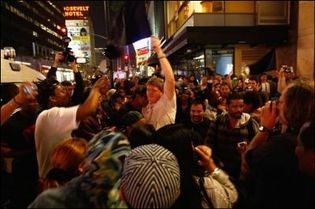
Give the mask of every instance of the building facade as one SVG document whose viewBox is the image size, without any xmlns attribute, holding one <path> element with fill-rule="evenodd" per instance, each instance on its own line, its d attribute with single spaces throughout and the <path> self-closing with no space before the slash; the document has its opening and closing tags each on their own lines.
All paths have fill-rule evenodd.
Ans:
<svg viewBox="0 0 315 209">
<path fill-rule="evenodd" d="M 63 37 L 66 36 L 65 23 L 65 19 L 63 15 L 62 8 L 52 1 L 25 1 L 1 1 L 1 48 L 9 46 L 15 48 L 17 56 L 16 60 L 28 63 L 30 63 L 31 67 L 40 71 L 51 63 L 53 56 L 53 52 L 57 50 L 62 52 L 63 48 Z"/>
<path fill-rule="evenodd" d="M 282 1 L 163 1 L 164 19 L 162 20 L 151 18 L 151 24 L 158 25 L 164 29 L 156 32 L 161 37 L 165 37 L 166 41 L 163 45 L 164 50 L 171 62 L 176 75 L 195 75 L 199 76 L 206 75 L 212 70 L 223 75 L 232 73 L 241 74 L 244 68 L 257 62 L 265 55 L 273 49 L 276 55 L 276 68 L 280 68 L 281 65 L 285 64 L 293 67 L 298 74 L 303 74 L 304 69 L 298 69 L 297 52 L 299 29 L 299 19 L 303 14 L 298 10 L 302 2 Z M 156 2 L 150 1 L 149 17 L 155 14 L 159 9 L 154 9 Z M 304 23 L 304 31 L 306 37 L 314 37 L 314 29 L 313 32 L 305 30 L 306 27 Z M 314 19 L 308 23 L 310 28 L 314 28 Z M 314 17 L 314 4 L 313 9 L 307 17 Z M 313 53 L 312 58 L 314 61 L 314 51 Z"/>
</svg>

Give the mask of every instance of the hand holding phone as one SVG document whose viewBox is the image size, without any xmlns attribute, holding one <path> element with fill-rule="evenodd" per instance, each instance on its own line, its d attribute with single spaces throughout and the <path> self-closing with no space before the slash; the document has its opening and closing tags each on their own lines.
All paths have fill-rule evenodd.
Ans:
<svg viewBox="0 0 315 209">
<path fill-rule="evenodd" d="M 237 149 L 240 154 L 244 153 L 246 150 L 248 145 L 247 141 L 244 141 L 237 143 Z"/>
</svg>

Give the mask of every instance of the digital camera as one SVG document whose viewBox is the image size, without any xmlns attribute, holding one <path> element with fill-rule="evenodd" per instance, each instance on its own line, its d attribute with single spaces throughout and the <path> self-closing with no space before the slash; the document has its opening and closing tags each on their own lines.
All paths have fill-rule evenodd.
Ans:
<svg viewBox="0 0 315 209">
<path fill-rule="evenodd" d="M 67 49 L 63 51 L 63 57 L 65 57 L 61 60 L 59 61 L 66 63 L 70 63 L 74 61 L 75 61 L 75 57 L 71 54 L 73 52 L 69 49 L 71 48 L 65 48 Z"/>
<path fill-rule="evenodd" d="M 71 55 L 74 53 L 70 50 L 72 49 L 68 47 L 70 42 L 71 42 L 71 38 L 67 37 L 64 37 L 63 40 L 64 44 L 63 59 L 59 60 L 61 61 L 59 62 L 68 63 L 72 62 L 76 60 L 75 56 Z"/>
<path fill-rule="evenodd" d="M 289 73 L 293 72 L 293 68 L 286 65 L 283 65 L 282 68 L 284 71 L 284 72 Z"/>
</svg>

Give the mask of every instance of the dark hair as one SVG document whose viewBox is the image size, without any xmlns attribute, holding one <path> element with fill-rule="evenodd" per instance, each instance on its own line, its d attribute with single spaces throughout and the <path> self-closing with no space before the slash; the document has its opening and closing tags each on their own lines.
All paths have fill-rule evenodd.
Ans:
<svg viewBox="0 0 315 209">
<path fill-rule="evenodd" d="M 123 99 L 125 98 L 121 95 L 121 91 L 117 91 L 110 97 L 109 101 L 110 105 L 114 105 L 115 103 L 116 102 L 120 99 L 124 100 Z"/>
<path fill-rule="evenodd" d="M 262 106 L 262 102 L 261 98 L 258 93 L 259 92 L 253 91 L 246 91 L 245 93 L 244 91 L 243 100 L 244 98 L 244 103 L 248 104 L 252 104 L 252 110 L 255 110 L 261 106 Z"/>
<path fill-rule="evenodd" d="M 238 92 L 232 92 L 228 95 L 227 100 L 227 104 L 229 105 L 232 99 L 233 100 L 237 100 L 244 99 L 243 96 L 244 95 Z"/>
<path fill-rule="evenodd" d="M 152 136 L 155 131 L 155 129 L 153 125 L 149 124 L 143 124 L 145 125 L 140 125 L 133 128 L 131 131 L 128 139 L 130 143 L 130 145 L 132 149 L 134 148 L 142 145 L 154 143 Z"/>
<path fill-rule="evenodd" d="M 247 78 L 250 80 L 252 80 L 256 81 L 257 84 L 259 82 L 256 75 L 251 75 Z"/>
<path fill-rule="evenodd" d="M 299 134 L 300 141 L 301 141 L 305 149 L 312 150 L 314 150 L 314 139 L 315 141 L 314 134 L 314 128 L 315 130 L 314 123 L 314 117 L 312 121 L 310 121 L 306 122 L 302 127 Z"/>
<path fill-rule="evenodd" d="M 11 99 L 19 93 L 19 88 L 13 83 L 0 83 L 1 95 L 1 100 L 0 104 L 1 106 L 5 104 L 11 100 Z"/>
<path fill-rule="evenodd" d="M 202 100 L 198 99 L 197 99 L 193 101 L 192 100 L 192 104 L 191 102 L 190 109 L 192 105 L 202 105 L 204 112 L 206 110 L 206 106 L 204 102 Z"/>
<path fill-rule="evenodd" d="M 63 86 L 72 86 L 72 83 L 70 81 L 64 80 L 66 81 L 62 81 L 60 84 Z"/>
<path fill-rule="evenodd" d="M 81 36 L 84 32 L 85 33 L 87 34 L 87 30 L 85 28 L 81 28 L 80 30 L 80 34 Z"/>
<path fill-rule="evenodd" d="M 44 80 L 43 80 L 38 83 L 37 82 L 38 92 L 38 97 L 37 95 L 38 102 L 43 109 L 48 109 L 49 99 L 50 96 L 54 95 L 54 92 L 56 87 L 59 83 L 60 82 L 53 78 L 48 78 Z"/>
<path fill-rule="evenodd" d="M 176 157 L 178 161 L 180 169 L 181 179 L 181 193 L 175 204 L 175 207 L 184 208 L 190 207 L 193 208 L 201 208 L 201 197 L 200 190 L 193 176 L 196 174 L 197 163 L 195 162 L 194 155 L 194 151 L 191 144 L 197 145 L 201 144 L 200 135 L 194 131 L 181 124 L 171 124 L 163 127 L 159 129 L 153 134 L 153 138 L 156 142 L 158 144 L 166 148 L 172 152 Z"/>
<path fill-rule="evenodd" d="M 146 96 L 146 86 L 142 85 L 138 85 L 132 95 L 132 99 L 136 99 L 134 98 L 138 95 L 142 96 Z"/>
</svg>

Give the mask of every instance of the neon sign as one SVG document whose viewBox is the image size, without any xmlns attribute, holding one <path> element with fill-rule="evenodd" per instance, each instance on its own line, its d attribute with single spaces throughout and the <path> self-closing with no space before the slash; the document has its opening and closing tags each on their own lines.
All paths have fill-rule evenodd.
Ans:
<svg viewBox="0 0 315 209">
<path fill-rule="evenodd" d="M 66 18 L 69 17 L 67 18 L 71 17 L 69 18 L 78 17 L 86 17 L 88 12 L 89 12 L 89 6 L 65 6 L 64 8 L 63 6 L 64 12 L 64 14 Z"/>
</svg>

